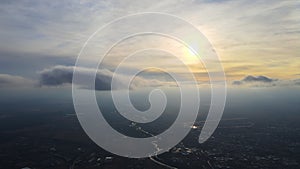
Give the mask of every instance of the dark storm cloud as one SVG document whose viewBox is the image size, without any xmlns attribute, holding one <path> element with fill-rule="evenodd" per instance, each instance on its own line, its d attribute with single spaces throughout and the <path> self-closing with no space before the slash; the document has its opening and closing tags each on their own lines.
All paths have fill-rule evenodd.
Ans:
<svg viewBox="0 0 300 169">
<path fill-rule="evenodd" d="M 34 81 L 33 81 L 29 79 L 23 78 L 25 77 L 11 75 L 7 74 L 0 74 L 0 88 L 7 87 L 33 87 L 34 85 Z"/>
<path fill-rule="evenodd" d="M 75 67 L 71 66 L 55 66 L 51 68 L 43 70 L 44 71 L 39 72 L 40 76 L 39 78 L 40 86 L 59 86 L 63 85 L 70 84 L 72 83 L 73 73 L 73 71 Z M 95 89 L 98 90 L 111 90 L 111 84 L 113 75 L 116 78 L 117 84 L 114 89 L 126 89 L 126 84 L 124 84 L 125 79 L 128 79 L 129 77 L 125 75 L 115 75 L 110 71 L 106 69 L 99 69 L 97 72 L 95 80 Z M 136 76 L 130 86 L 131 89 L 142 86 L 158 86 L 163 84 L 159 82 L 161 81 L 151 80 L 147 80 L 143 78 L 137 77 Z M 88 68 L 78 68 L 78 67 L 76 68 L 80 76 L 84 79 L 87 77 L 92 76 L 93 72 L 94 71 Z M 86 88 L 90 88 L 90 86 L 80 86 Z M 82 85 L 80 84 L 75 84 L 78 85 Z"/>
<path fill-rule="evenodd" d="M 52 86 L 62 85 L 63 84 L 70 83 L 72 82 L 73 70 L 73 69 L 66 67 L 61 66 L 57 66 L 50 69 L 46 69 L 40 72 L 40 83 L 41 85 Z"/>
<path fill-rule="evenodd" d="M 73 73 L 74 67 L 60 66 L 55 66 L 50 69 L 46 69 L 40 72 L 40 85 L 43 86 L 58 86 L 66 84 L 71 84 L 72 82 Z M 110 90 L 111 88 L 112 73 L 108 70 L 104 69 L 98 71 L 96 77 L 95 81 L 96 85 L 96 90 Z M 84 68 L 77 68 L 80 74 L 83 78 L 87 76 L 91 76 L 92 72 L 91 70 Z"/>
</svg>

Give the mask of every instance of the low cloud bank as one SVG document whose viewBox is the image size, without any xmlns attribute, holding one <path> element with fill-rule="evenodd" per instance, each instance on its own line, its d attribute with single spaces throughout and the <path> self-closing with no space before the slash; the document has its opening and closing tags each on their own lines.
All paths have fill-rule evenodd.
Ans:
<svg viewBox="0 0 300 169">
<path fill-rule="evenodd" d="M 273 83 L 274 82 L 278 81 L 278 79 L 269 78 L 269 77 L 261 75 L 259 76 L 255 76 L 249 75 L 240 80 L 234 81 L 231 83 L 234 85 L 254 85 L 252 84 L 259 85 L 257 84 L 269 85 Z"/>
<path fill-rule="evenodd" d="M 74 66 L 55 66 L 48 69 L 45 69 L 39 72 L 39 77 L 38 81 L 19 76 L 6 74 L 0 74 L 0 88 L 11 88 L 15 87 L 20 88 L 26 87 L 49 86 L 58 87 L 72 84 Z M 257 87 L 268 87 L 277 86 L 281 87 L 292 86 L 300 86 L 300 79 L 282 80 L 268 77 L 263 75 L 259 76 L 255 76 L 249 75 L 240 80 L 233 81 L 232 85 L 236 86 Z M 105 69 L 101 69 L 97 71 L 95 82 L 95 90 L 106 90 L 123 89 L 127 89 L 127 85 L 125 83 L 130 77 L 127 75 L 120 74 L 114 75 L 114 73 L 109 70 Z M 146 87 L 176 86 L 174 82 L 159 80 L 154 80 L 153 77 L 151 79 L 139 76 L 134 78 L 130 85 L 130 89 Z M 80 68 L 76 68 L 83 80 L 86 78 L 91 76 L 94 70 L 87 68 Z M 111 88 L 111 85 L 113 74 L 118 86 L 114 86 L 114 89 Z M 84 88 L 91 89 L 91 86 L 88 86 L 80 84 L 74 84 Z"/>
<path fill-rule="evenodd" d="M 257 82 L 270 83 L 276 81 L 277 81 L 277 79 L 273 79 L 265 76 L 254 76 L 248 75 L 250 76 L 247 76 L 241 81 L 246 82 Z"/>
<path fill-rule="evenodd" d="M 232 84 L 232 85 L 239 86 L 245 86 L 262 87 L 279 86 L 283 86 L 281 87 L 288 86 L 300 86 L 300 79 L 284 80 L 283 80 L 272 78 L 266 76 L 260 75 L 262 76 L 255 76 L 249 75 L 240 80 L 233 81 Z"/>
<path fill-rule="evenodd" d="M 40 86 L 58 86 L 67 85 L 72 83 L 73 73 L 73 69 L 74 71 L 75 67 L 71 66 L 55 66 L 49 69 L 44 69 L 43 71 L 39 72 L 40 76 L 39 80 L 40 84 Z M 113 76 L 113 74 L 116 81 L 117 81 L 117 86 L 113 89 L 126 89 L 127 87 L 125 83 L 124 83 L 129 77 L 125 75 L 117 74 L 114 75 L 114 73 L 106 69 L 99 69 L 97 72 L 95 80 L 95 89 L 98 90 L 112 90 L 111 85 L 112 80 Z M 130 89 L 134 89 L 140 87 L 149 87 L 160 86 L 164 85 L 164 82 L 153 80 L 146 79 L 139 77 L 135 77 L 130 86 Z M 82 79 L 84 79 L 91 76 L 93 74 L 93 70 L 88 68 L 76 67 L 77 72 L 78 72 L 80 77 L 81 75 Z M 82 86 L 80 87 L 86 88 L 90 88 L 90 86 Z M 82 85 L 80 84 L 74 84 L 77 85 Z"/>
</svg>

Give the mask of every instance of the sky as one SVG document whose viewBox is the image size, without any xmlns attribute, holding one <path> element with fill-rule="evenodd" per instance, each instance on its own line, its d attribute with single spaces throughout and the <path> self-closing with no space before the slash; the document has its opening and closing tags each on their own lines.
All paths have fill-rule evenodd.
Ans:
<svg viewBox="0 0 300 169">
<path fill-rule="evenodd" d="M 200 30 L 211 43 L 220 59 L 226 75 L 227 83 L 233 87 L 249 87 L 300 86 L 300 9 L 300 2 L 296 0 L 283 1 L 279 0 L 266 1 L 256 0 L 251 1 L 245 0 L 171 0 L 149 1 L 142 0 L 138 1 L 124 0 L 83 0 L 79 1 L 69 0 L 36 1 L 30 0 L 16 1 L 12 0 L 5 0 L 0 2 L 0 88 L 11 87 L 31 87 L 54 86 L 64 86 L 71 83 L 73 66 L 80 51 L 87 39 L 98 29 L 111 21 L 120 17 L 141 12 L 160 12 L 175 15 L 191 23 Z M 116 63 L 128 53 L 141 46 L 162 47 L 173 51 L 187 63 L 200 81 L 205 81 L 205 72 L 201 63 L 190 54 L 182 49 L 180 45 L 165 37 L 151 36 L 144 36 L 130 39 L 114 48 L 108 55 L 99 69 L 96 80 L 101 84 L 99 90 L 109 90 L 111 77 Z M 144 66 L 140 63 L 154 62 L 152 64 L 168 67 L 168 71 L 172 71 L 184 74 L 184 72 L 175 60 L 165 52 L 139 54 L 141 59 L 124 66 L 129 70 Z M 155 71 L 150 71 L 148 76 L 155 77 L 150 81 L 142 77 L 137 79 L 135 86 L 151 84 L 157 85 L 164 84 L 171 85 L 167 82 L 162 83 L 161 76 Z M 89 67 L 80 68 L 83 77 L 89 72 Z M 110 32 L 111 37 L 125 29 L 117 29 Z M 91 56 L 86 58 L 87 62 L 94 62 L 97 58 Z M 152 21 L 146 20 L 140 25 L 146 25 Z M 119 75 L 118 79 L 126 78 L 126 75 Z M 124 28 L 133 29 L 128 23 Z M 100 45 L 95 50 L 103 50 Z"/>
</svg>

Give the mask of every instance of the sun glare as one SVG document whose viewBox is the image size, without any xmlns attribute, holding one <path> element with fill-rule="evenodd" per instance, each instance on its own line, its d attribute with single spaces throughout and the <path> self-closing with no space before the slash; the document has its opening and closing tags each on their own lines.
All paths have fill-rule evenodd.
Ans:
<svg viewBox="0 0 300 169">
<path fill-rule="evenodd" d="M 198 56 L 197 55 L 194 51 L 198 51 L 197 50 L 199 47 L 196 45 L 192 45 L 194 46 L 190 46 L 190 48 L 186 47 L 183 48 L 184 61 L 188 64 L 195 64 L 200 63 L 200 57 Z M 193 49 L 190 49 L 191 48 Z"/>
</svg>

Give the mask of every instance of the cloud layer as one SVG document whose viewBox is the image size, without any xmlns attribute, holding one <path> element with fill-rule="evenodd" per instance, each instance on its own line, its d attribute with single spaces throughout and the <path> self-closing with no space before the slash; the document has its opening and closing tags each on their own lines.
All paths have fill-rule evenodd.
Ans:
<svg viewBox="0 0 300 169">
<path fill-rule="evenodd" d="M 23 66 L 33 69 L 30 73 L 40 69 L 30 65 L 33 63 L 51 62 L 49 60 L 37 61 L 42 56 L 46 54 L 51 56 L 55 60 L 60 57 L 75 57 L 88 37 L 95 32 L 98 28 L 119 17 L 130 14 L 141 12 L 155 11 L 173 14 L 183 18 L 192 23 L 201 30 L 214 45 L 223 62 L 226 62 L 224 66 L 228 71 L 235 67 L 244 67 L 245 71 L 245 64 L 249 64 L 246 71 L 250 74 L 255 74 L 259 73 L 277 76 L 280 78 L 296 78 L 291 75 L 298 71 L 300 63 L 298 57 L 300 54 L 299 46 L 300 42 L 299 37 L 300 34 L 299 29 L 300 15 L 299 10 L 300 1 L 293 0 L 289 1 L 276 0 L 268 1 L 254 0 L 250 2 L 247 0 L 233 1 L 227 0 L 187 0 L 182 3 L 181 0 L 167 0 L 154 2 L 143 0 L 139 1 L 121 0 L 105 0 L 101 1 L 89 0 L 74 1 L 70 0 L 61 1 L 57 0 L 47 1 L 39 1 L 27 0 L 25 1 L 1 1 L 0 4 L 0 35 L 3 40 L 0 44 L 1 55 L 0 62 L 3 63 L 4 52 L 11 54 L 15 53 L 21 57 L 16 61 L 12 60 L 9 66 L 6 61 L 7 69 L 1 73 L 10 73 L 12 67 L 14 72 L 25 76 Z M 240 78 L 245 75 L 233 70 L 225 73 L 235 78 Z M 148 46 L 148 41 L 138 41 L 137 45 Z M 117 31 L 123 31 L 124 29 L 111 30 L 111 36 L 115 35 Z M 147 25 L 150 20 L 145 20 L 141 25 Z M 67 63 L 56 61 L 54 65 Z M 28 61 L 26 62 L 19 62 L 20 59 Z M 96 50 L 100 50 L 101 46 L 97 46 Z M 125 46 L 126 51 L 130 46 Z M 132 29 L 128 23 L 128 29 Z M 90 58 L 93 62 L 95 58 Z"/>
<path fill-rule="evenodd" d="M 15 76 L 7 74 L 0 74 L 0 88 L 7 87 L 33 87 L 35 82 L 29 79 L 27 79 L 23 77 L 19 76 Z"/>
</svg>

